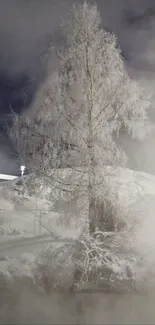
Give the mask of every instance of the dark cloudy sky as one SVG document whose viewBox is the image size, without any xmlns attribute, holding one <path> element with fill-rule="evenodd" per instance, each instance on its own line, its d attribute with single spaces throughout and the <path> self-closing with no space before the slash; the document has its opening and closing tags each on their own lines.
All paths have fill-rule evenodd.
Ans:
<svg viewBox="0 0 155 325">
<path fill-rule="evenodd" d="M 44 49 L 54 30 L 60 23 L 62 18 L 66 15 L 67 11 L 73 2 L 78 2 L 81 0 L 1 0 L 0 3 L 0 113 L 8 112 L 8 103 L 11 102 L 15 110 L 20 110 L 23 105 L 28 105 L 38 84 L 40 73 L 40 56 Z M 103 21 L 103 26 L 115 32 L 117 35 L 131 73 L 138 78 L 144 79 L 150 83 L 150 78 L 154 80 L 155 60 L 155 0 L 97 0 Z"/>
<path fill-rule="evenodd" d="M 41 71 L 40 64 L 40 56 L 44 51 L 55 29 L 60 23 L 63 17 L 65 18 L 68 10 L 73 3 L 77 3 L 83 0 L 0 0 L 0 120 L 2 121 L 4 114 L 9 112 L 10 103 L 15 111 L 19 112 L 25 106 L 29 106 L 35 93 L 39 88 Z M 130 75 L 138 79 L 149 93 L 152 92 L 152 109 L 150 113 L 155 121 L 154 105 L 155 79 L 155 0 L 97 0 L 103 22 L 104 27 L 116 33 L 125 58 Z M 59 42 L 59 35 L 56 34 L 57 42 Z"/>
</svg>

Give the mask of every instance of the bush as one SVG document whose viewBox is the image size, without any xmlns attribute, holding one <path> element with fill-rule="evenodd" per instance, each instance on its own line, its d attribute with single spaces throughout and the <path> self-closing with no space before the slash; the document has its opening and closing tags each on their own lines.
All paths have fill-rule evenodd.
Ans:
<svg viewBox="0 0 155 325">
<path fill-rule="evenodd" d="M 74 251 L 74 247 L 73 243 L 71 244 L 66 244 L 58 246 L 59 247 L 52 246 L 47 250 L 38 256 L 36 260 L 35 278 L 35 282 L 37 286 L 44 290 L 44 292 L 49 293 L 54 290 L 69 290 L 73 283 L 74 265 L 72 259 L 72 255 Z"/>
<path fill-rule="evenodd" d="M 115 233 L 109 233 L 98 232 L 92 237 L 88 235 L 84 235 L 77 241 L 60 245 L 57 248 L 53 246 L 37 258 L 36 263 L 35 280 L 37 285 L 41 286 L 47 294 L 54 290 L 80 291 L 94 290 L 113 291 L 132 290 L 134 286 L 134 274 L 132 270 L 132 265 L 134 261 L 134 254 L 129 253 L 125 255 L 122 249 L 121 255 L 120 255 L 123 239 L 117 241 L 115 237 Z"/>
</svg>

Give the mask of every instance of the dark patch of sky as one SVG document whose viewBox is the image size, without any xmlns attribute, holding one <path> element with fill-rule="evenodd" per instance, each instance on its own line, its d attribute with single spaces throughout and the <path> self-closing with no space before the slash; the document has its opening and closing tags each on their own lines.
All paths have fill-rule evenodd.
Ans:
<svg viewBox="0 0 155 325">
<path fill-rule="evenodd" d="M 53 33 L 54 30 L 66 16 L 68 10 L 72 4 L 73 0 L 11 0 L 1 0 L 0 3 L 0 113 L 8 112 L 10 101 L 14 109 L 18 111 L 25 105 L 29 105 L 35 91 L 38 86 L 41 66 L 40 57 Z M 153 72 L 155 69 L 155 58 L 154 54 L 155 46 L 155 0 L 97 0 L 103 22 L 103 26 L 116 33 L 124 55 L 130 68 L 130 72 L 136 76 L 146 80 L 150 83 L 150 78 L 154 79 Z M 80 0 L 73 1 L 77 4 Z"/>
</svg>

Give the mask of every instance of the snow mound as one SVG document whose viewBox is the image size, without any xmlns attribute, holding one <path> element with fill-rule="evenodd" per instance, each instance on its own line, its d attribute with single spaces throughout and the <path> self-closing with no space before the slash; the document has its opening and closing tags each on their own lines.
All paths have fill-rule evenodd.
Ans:
<svg viewBox="0 0 155 325">
<path fill-rule="evenodd" d="M 111 280 L 113 289 L 117 281 L 120 286 L 120 282 L 133 283 L 152 283 L 149 285 L 154 285 L 155 274 L 155 238 L 154 234 L 155 224 L 155 176 L 146 173 L 134 171 L 128 169 L 107 167 L 102 171 L 105 183 L 109 187 L 111 195 L 111 200 L 114 206 L 119 207 L 117 212 L 126 220 L 127 228 L 122 231 L 115 232 L 107 244 L 106 254 L 102 246 L 104 253 L 103 261 L 105 265 L 106 255 L 109 262 L 107 273 Z M 13 229 L 23 236 L 29 235 L 34 236 L 41 233 L 52 231 L 58 236 L 71 238 L 75 240 L 79 240 L 80 233 L 79 229 L 81 222 L 79 217 L 78 224 L 73 222 L 72 215 L 76 220 L 78 210 L 71 212 L 71 222 L 64 225 L 63 222 L 65 220 L 67 207 L 58 189 L 47 187 L 47 192 L 42 184 L 43 196 L 38 198 L 34 191 L 30 193 L 27 192 L 29 182 L 27 178 L 26 193 L 23 183 L 18 181 L 14 181 L 9 184 L 0 186 L 1 208 L 4 214 L 1 214 L 0 226 L 5 232 L 1 237 L 1 246 L 3 241 L 2 237 L 6 239 L 6 235 Z M 68 254 L 76 251 L 75 245 L 65 244 L 57 248 L 53 243 L 52 255 L 54 251 L 59 254 L 63 252 L 67 257 L 63 258 L 62 253 L 61 268 L 62 272 L 66 268 L 65 276 L 70 275 L 69 284 L 71 279 L 70 268 L 73 270 L 75 266 L 75 260 L 73 264 Z M 26 263 L 22 261 L 18 264 L 17 260 L 12 260 L 11 265 L 18 265 L 18 271 L 16 266 L 9 266 L 10 261 L 0 261 L 0 266 L 6 266 L 5 273 L 9 270 L 9 274 L 29 274 L 30 279 L 35 276 L 31 269 L 32 260 Z M 90 249 L 82 248 L 83 256 L 87 257 L 83 262 L 83 272 L 86 264 L 88 272 L 88 259 L 91 266 L 100 268 L 100 261 L 94 263 L 97 255 L 87 259 L 94 244 L 89 242 Z M 67 170 L 59 170 L 59 177 L 65 178 L 69 171 Z M 33 243 L 25 248 L 25 253 L 33 253 Z M 33 214 L 32 211 L 41 211 L 41 225 L 39 221 L 39 215 Z M 46 259 L 50 266 L 53 259 L 50 254 Z M 59 275 L 55 266 L 55 275 Z M 39 223 L 36 228 L 34 221 Z M 58 281 L 62 280 L 62 273 Z M 4 256 L 8 254 L 4 250 Z M 68 265 L 65 264 L 68 257 Z M 84 244 L 87 245 L 87 238 Z M 14 252 L 13 256 L 17 255 Z"/>
<path fill-rule="evenodd" d="M 143 203 L 144 200 L 147 204 L 147 200 L 155 198 L 155 176 L 144 172 L 140 172 L 131 170 L 126 168 L 121 168 L 121 167 L 114 169 L 110 167 L 107 167 L 106 170 L 105 177 L 110 184 L 111 188 L 113 188 L 113 192 L 117 193 L 117 197 L 121 204 L 121 205 L 130 207 Z"/>
<path fill-rule="evenodd" d="M 0 235 L 4 235 L 13 236 L 13 235 L 32 236 L 40 234 L 49 233 L 49 230 L 55 231 L 57 235 L 66 234 L 65 237 L 76 237 L 76 233 L 80 233 L 78 230 L 82 224 L 87 223 L 87 219 L 85 211 L 86 207 L 86 202 L 84 196 L 81 197 L 78 203 L 74 201 L 71 205 L 67 205 L 60 190 L 48 184 L 44 185 L 41 179 L 35 179 L 29 175 L 22 180 L 20 179 L 0 185 Z M 104 178 L 104 185 L 108 184 L 110 199 L 110 203 L 115 208 L 114 212 L 120 219 L 123 218 L 130 228 L 132 227 L 136 237 L 137 245 L 148 245 L 155 248 L 154 231 L 154 227 L 155 223 L 154 219 L 155 201 L 155 176 L 142 172 L 133 171 L 129 169 L 121 168 L 114 169 L 109 166 L 102 170 Z M 60 179 L 64 179 L 69 178 L 71 173 L 69 169 L 60 169 L 53 177 Z M 101 199 L 104 191 L 101 189 Z M 33 178 L 35 183 L 32 189 Z M 37 192 L 34 191 L 37 185 Z"/>
<path fill-rule="evenodd" d="M 153 175 L 142 172 L 133 171 L 129 169 L 118 168 L 113 171 L 109 166 L 107 169 L 107 180 L 110 184 L 112 191 L 116 194 L 117 202 L 121 209 L 125 210 L 125 217 L 129 219 L 131 215 L 135 222 L 133 228 L 134 239 L 136 240 L 136 244 L 139 249 L 144 251 L 155 250 L 155 238 L 154 234 L 155 224 L 155 176 Z"/>
</svg>

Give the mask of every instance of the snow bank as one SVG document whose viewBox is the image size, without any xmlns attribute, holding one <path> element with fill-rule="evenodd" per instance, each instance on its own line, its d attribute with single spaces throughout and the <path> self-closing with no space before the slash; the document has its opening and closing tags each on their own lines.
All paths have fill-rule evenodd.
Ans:
<svg viewBox="0 0 155 325">
<path fill-rule="evenodd" d="M 136 279 L 140 283 L 148 282 L 154 286 L 155 273 L 155 238 L 154 234 L 155 224 L 155 176 L 141 172 L 137 172 L 127 169 L 120 168 L 114 169 L 107 167 L 103 172 L 105 182 L 109 183 L 113 197 L 114 203 L 119 205 L 119 211 L 123 211 L 122 215 L 130 220 L 135 220 L 133 224 L 129 222 L 133 227 L 126 233 L 124 238 L 120 233 L 116 233 L 114 240 L 110 243 L 114 259 L 112 259 L 111 267 L 119 280 L 122 273 L 125 278 L 124 272 L 126 265 L 130 265 L 130 270 L 132 274 L 132 279 Z M 29 235 L 33 236 L 39 233 L 44 233 L 52 230 L 56 235 L 75 238 L 79 237 L 81 231 L 80 226 L 81 221 L 79 220 L 78 224 L 72 221 L 66 224 L 60 221 L 65 215 L 66 208 L 63 201 L 58 190 L 52 187 L 51 194 L 48 187 L 46 192 L 44 188 L 42 199 L 33 193 L 29 194 L 24 192 L 24 187 L 22 183 L 18 185 L 15 181 L 6 186 L 2 185 L 0 188 L 0 195 L 1 197 L 0 204 L 4 214 L 1 218 L 1 226 L 5 233 L 1 237 L 5 237 L 8 232 L 14 229 L 22 235 Z M 42 225 L 41 226 L 34 211 L 41 211 Z M 67 174 L 67 170 L 59 170 L 59 176 Z M 37 225 L 34 232 L 34 220 L 36 217 Z M 33 252 L 33 244 L 29 248 L 29 252 Z M 0 262 L 0 266 L 9 264 L 8 263 Z M 73 210 L 70 215 L 71 219 L 75 211 Z M 61 209 L 57 206 L 59 201 Z M 27 248 L 25 252 L 28 253 Z M 126 236 L 127 240 L 124 239 Z"/>
</svg>

